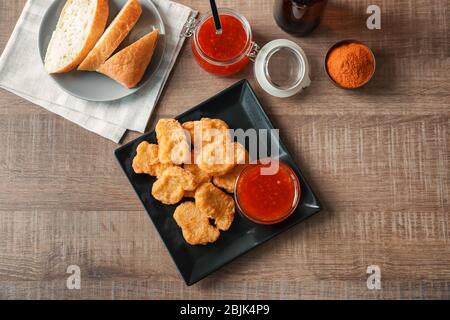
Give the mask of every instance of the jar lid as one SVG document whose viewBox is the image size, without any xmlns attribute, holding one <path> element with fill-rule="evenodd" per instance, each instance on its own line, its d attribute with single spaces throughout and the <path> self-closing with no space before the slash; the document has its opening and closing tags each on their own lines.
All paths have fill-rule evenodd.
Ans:
<svg viewBox="0 0 450 320">
<path fill-rule="evenodd" d="M 254 73 L 257 80 L 261 87 L 268 93 L 274 96 L 283 98 L 292 96 L 298 93 L 303 89 L 309 86 L 311 82 L 309 75 L 309 64 L 306 55 L 301 47 L 291 40 L 285 39 L 277 39 L 268 43 L 258 50 L 254 63 Z"/>
</svg>

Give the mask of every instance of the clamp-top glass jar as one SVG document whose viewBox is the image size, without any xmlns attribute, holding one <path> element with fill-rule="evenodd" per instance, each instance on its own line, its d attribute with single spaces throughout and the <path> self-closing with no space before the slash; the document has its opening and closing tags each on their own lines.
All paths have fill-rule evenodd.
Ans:
<svg viewBox="0 0 450 320">
<path fill-rule="evenodd" d="M 304 52 L 296 43 L 286 39 L 273 40 L 261 48 L 254 42 L 251 28 L 249 23 L 245 17 L 230 9 L 220 8 L 219 13 L 222 26 L 222 32 L 217 34 L 211 11 L 197 19 L 191 17 L 186 24 L 183 34 L 187 37 L 192 37 L 192 51 L 199 65 L 205 70 L 214 74 L 225 76 L 234 74 L 242 70 L 250 61 L 254 61 L 254 71 L 256 79 L 264 90 L 277 97 L 290 97 L 310 85 L 308 61 Z"/>
<path fill-rule="evenodd" d="M 245 17 L 234 11 L 229 9 L 220 9 L 220 17 L 222 25 L 222 33 L 217 35 L 211 11 L 201 17 L 195 28 L 192 41 L 192 49 L 198 63 L 206 70 L 212 73 L 220 75 L 230 75 L 241 71 L 249 62 L 249 54 L 252 49 L 253 43 L 252 32 L 249 24 Z"/>
</svg>

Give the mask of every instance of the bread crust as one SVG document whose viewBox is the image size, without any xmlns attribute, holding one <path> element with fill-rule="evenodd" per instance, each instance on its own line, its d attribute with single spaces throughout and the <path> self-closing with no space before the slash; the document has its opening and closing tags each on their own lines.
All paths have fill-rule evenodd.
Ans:
<svg viewBox="0 0 450 320">
<path fill-rule="evenodd" d="M 106 75 L 130 89 L 136 86 L 141 80 L 151 60 L 158 41 L 159 33 L 159 29 L 156 29 L 129 46 L 123 49 L 113 56 L 99 67 L 97 71 Z"/>
<path fill-rule="evenodd" d="M 138 0 L 129 0 L 125 5 L 97 43 L 78 67 L 78 70 L 87 71 L 94 71 L 109 58 L 133 28 L 141 15 L 142 11 L 141 5 L 140 5 Z"/>
<path fill-rule="evenodd" d="M 108 0 L 97 0 L 97 6 L 95 16 L 93 20 L 92 27 L 90 32 L 88 36 L 82 49 L 77 56 L 73 59 L 71 63 L 51 73 L 63 73 L 68 72 L 72 70 L 78 66 L 86 57 L 95 45 L 103 33 L 106 27 L 107 22 L 109 15 L 109 5 Z M 65 10 L 66 6 L 62 9 Z"/>
</svg>

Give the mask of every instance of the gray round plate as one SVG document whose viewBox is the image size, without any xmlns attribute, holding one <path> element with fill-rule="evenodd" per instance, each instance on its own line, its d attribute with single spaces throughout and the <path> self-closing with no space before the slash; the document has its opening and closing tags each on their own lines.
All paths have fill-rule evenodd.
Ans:
<svg viewBox="0 0 450 320">
<path fill-rule="evenodd" d="M 141 17 L 136 25 L 121 45 L 119 50 L 139 39 L 154 28 L 160 28 L 160 37 L 154 54 L 151 62 L 138 86 L 132 89 L 128 89 L 111 79 L 101 74 L 94 72 L 82 72 L 74 70 L 68 73 L 49 75 L 62 89 L 72 95 L 85 100 L 96 101 L 110 101 L 120 99 L 130 95 L 142 88 L 151 78 L 156 72 L 162 61 L 165 50 L 165 29 L 163 21 L 157 9 L 151 0 L 139 0 L 143 10 Z M 40 26 L 38 43 L 41 59 L 44 61 L 46 50 L 66 0 L 55 0 L 48 9 L 43 18 Z M 126 0 L 109 0 L 110 9 L 108 26 L 126 2 Z"/>
</svg>

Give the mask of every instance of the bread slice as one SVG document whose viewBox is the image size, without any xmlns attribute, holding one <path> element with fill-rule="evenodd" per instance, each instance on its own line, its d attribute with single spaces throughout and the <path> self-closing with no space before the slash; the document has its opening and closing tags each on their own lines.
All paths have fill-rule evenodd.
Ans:
<svg viewBox="0 0 450 320">
<path fill-rule="evenodd" d="M 81 63 L 95 45 L 105 29 L 109 13 L 109 9 L 108 0 L 67 0 L 60 15 L 55 31 L 53 33 L 47 49 L 44 64 L 48 73 L 58 73 L 69 72 Z"/>
<path fill-rule="evenodd" d="M 129 88 L 135 87 L 141 80 L 152 58 L 157 42 L 159 35 L 159 29 L 154 30 L 137 41 L 117 53 L 100 66 L 97 71 L 106 75 L 123 85 Z"/>
<path fill-rule="evenodd" d="M 138 0 L 129 0 L 115 18 L 113 22 L 109 25 L 107 29 L 95 46 L 83 62 L 79 65 L 78 70 L 89 71 L 94 71 L 109 58 L 132 29 L 138 20 L 142 12 L 142 8 Z"/>
</svg>

